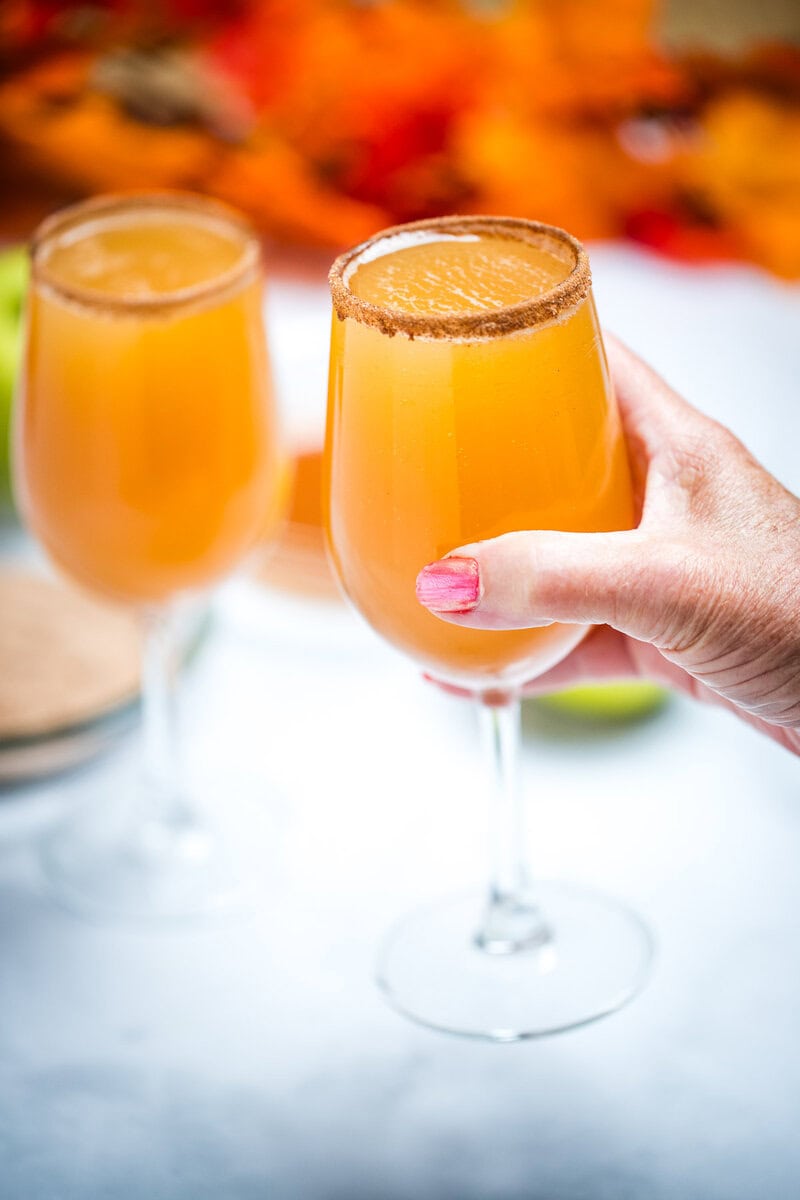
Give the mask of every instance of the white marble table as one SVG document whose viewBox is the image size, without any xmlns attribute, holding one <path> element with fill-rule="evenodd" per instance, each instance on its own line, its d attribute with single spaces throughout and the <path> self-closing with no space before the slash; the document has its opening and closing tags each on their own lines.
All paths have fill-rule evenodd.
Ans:
<svg viewBox="0 0 800 1200">
<path fill-rule="evenodd" d="M 609 888 L 638 907 L 656 930 L 660 950 L 650 987 L 620 1014 L 580 1031 L 535 1043 L 495 1046 L 448 1039 L 413 1026 L 386 1009 L 370 982 L 375 943 L 394 917 L 425 900 L 481 879 L 483 815 L 470 710 L 435 693 L 343 608 L 263 592 L 239 579 L 220 596 L 215 631 L 187 677 L 186 729 L 193 779 L 257 878 L 253 906 L 243 915 L 214 923 L 150 928 L 83 923 L 52 904 L 38 870 L 35 839 L 88 798 L 120 787 L 136 756 L 135 736 L 94 767 L 35 786 L 0 793 L 0 1199 L 5 1200 L 637 1200 L 793 1200 L 800 1192 L 800 764 L 723 713 L 676 701 L 656 720 L 604 734 L 567 731 L 527 714 L 524 767 L 540 871 Z M 800 300 L 796 292 L 742 268 L 692 271 L 609 246 L 594 251 L 598 301 L 605 321 L 643 351 L 700 405 L 728 422 L 787 484 L 800 489 Z M 277 277 L 269 307 L 278 377 L 295 435 L 304 437 L 321 413 L 327 316 L 320 288 Z"/>
</svg>

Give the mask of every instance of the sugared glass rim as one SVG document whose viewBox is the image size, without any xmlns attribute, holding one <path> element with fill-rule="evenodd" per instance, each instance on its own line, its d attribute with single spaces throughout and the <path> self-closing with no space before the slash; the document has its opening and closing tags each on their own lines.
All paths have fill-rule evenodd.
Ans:
<svg viewBox="0 0 800 1200">
<path fill-rule="evenodd" d="M 260 245 L 255 231 L 242 214 L 221 202 L 193 193 L 179 191 L 104 193 L 61 209 L 44 219 L 33 233 L 29 246 L 32 284 L 69 303 L 101 312 L 122 315 L 158 315 L 215 302 L 238 290 L 258 274 L 261 261 Z M 130 297 L 111 295 L 99 289 L 66 283 L 48 270 L 47 251 L 55 241 L 91 222 L 114 215 L 159 210 L 169 213 L 189 212 L 207 219 L 209 224 L 218 226 L 240 238 L 242 247 L 239 259 L 225 271 L 205 281 L 162 294 L 144 297 Z"/>
<path fill-rule="evenodd" d="M 412 338 L 474 339 L 504 336 L 529 328 L 557 321 L 576 307 L 587 295 L 592 284 L 588 255 L 580 242 L 562 228 L 522 218 L 479 215 L 455 215 L 408 223 L 387 228 L 339 256 L 330 269 L 329 280 L 334 309 L 340 319 L 350 318 L 374 327 L 389 337 L 400 333 Z M 546 250 L 568 251 L 572 256 L 572 265 L 566 277 L 544 293 L 518 303 L 493 310 L 430 315 L 414 314 L 368 301 L 356 295 L 348 285 L 351 272 L 366 255 L 368 261 L 380 255 L 369 253 L 385 241 L 419 233 L 442 233 L 450 236 L 482 234 L 527 242 Z"/>
</svg>

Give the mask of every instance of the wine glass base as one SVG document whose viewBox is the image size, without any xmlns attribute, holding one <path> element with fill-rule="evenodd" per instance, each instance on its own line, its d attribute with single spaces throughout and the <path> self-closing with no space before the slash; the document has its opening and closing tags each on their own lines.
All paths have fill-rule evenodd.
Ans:
<svg viewBox="0 0 800 1200">
<path fill-rule="evenodd" d="M 204 825 L 191 823 L 177 828 L 157 825 L 131 828 L 108 826 L 91 814 L 53 831 L 41 844 L 41 861 L 51 895 L 63 906 L 83 916 L 100 919 L 145 920 L 202 918 L 225 913 L 240 906 L 244 898 L 243 887 L 224 848 Z"/>
<path fill-rule="evenodd" d="M 400 1013 L 421 1024 L 442 1032 L 498 1042 L 509 1042 L 553 1034 L 588 1024 L 619 1009 L 639 992 L 647 979 L 653 956 L 653 941 L 647 927 L 631 909 L 603 893 L 554 881 L 543 881 L 534 888 L 535 901 L 542 911 L 550 935 L 533 946 L 505 954 L 490 953 L 478 947 L 476 935 L 486 898 L 476 893 L 454 898 L 414 913 L 397 925 L 381 948 L 376 979 L 390 1004 Z"/>
</svg>

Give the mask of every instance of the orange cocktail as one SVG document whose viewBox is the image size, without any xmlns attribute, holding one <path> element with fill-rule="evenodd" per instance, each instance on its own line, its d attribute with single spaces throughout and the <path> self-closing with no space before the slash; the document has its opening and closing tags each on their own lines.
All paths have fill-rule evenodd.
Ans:
<svg viewBox="0 0 800 1200">
<path fill-rule="evenodd" d="M 45 870 L 64 903 L 83 911 L 128 917 L 187 916 L 216 910 L 235 896 L 236 878 L 201 812 L 189 802 L 181 778 L 175 698 L 177 625 L 172 616 L 174 598 L 218 581 L 270 527 L 285 488 L 263 324 L 260 249 L 255 233 L 237 213 L 199 196 L 167 194 L 96 198 L 56 214 L 40 226 L 33 239 L 26 351 L 15 426 L 15 484 L 23 515 L 53 561 L 82 586 L 138 608 L 143 624 L 142 679 L 143 775 L 135 806 L 122 796 L 56 830 L 43 848 Z"/>
<path fill-rule="evenodd" d="M 518 529 L 593 531 L 630 528 L 634 519 L 628 464 L 582 250 L 570 237 L 523 222 L 451 219 L 387 234 L 339 261 L 332 274 L 334 299 L 328 429 L 329 535 L 336 568 L 348 594 L 365 617 L 384 636 L 439 677 L 478 688 L 518 683 L 557 662 L 582 637 L 582 629 L 560 625 L 512 632 L 481 632 L 443 623 L 417 603 L 414 584 L 419 569 L 460 545 Z"/>
<path fill-rule="evenodd" d="M 82 205 L 73 224 L 68 214 L 44 225 L 35 244 L 22 415 L 18 430 L 20 491 L 26 518 L 54 560 L 78 581 L 118 600 L 151 602 L 204 585 L 226 573 L 263 530 L 280 485 L 274 411 L 262 322 L 258 248 L 249 231 L 225 210 L 207 202 L 165 196 Z"/>
<path fill-rule="evenodd" d="M 586 627 L 554 625 L 526 630 L 475 630 L 439 620 L 417 602 L 415 584 L 422 567 L 470 543 L 518 530 L 608 531 L 631 528 L 635 515 L 626 450 L 591 293 L 588 258 L 578 242 L 562 230 L 526 221 L 476 216 L 447 218 L 391 229 L 340 257 L 330 271 L 333 317 L 326 460 L 329 541 L 336 570 L 351 599 L 376 630 L 435 676 L 472 691 L 476 702 L 493 800 L 490 882 L 483 896 L 460 895 L 425 908 L 395 926 L 380 954 L 377 975 L 383 993 L 400 1012 L 436 1029 L 506 1042 L 574 1027 L 614 1011 L 642 986 L 651 954 L 649 935 L 636 917 L 613 899 L 554 881 L 535 881 L 527 865 L 525 815 L 517 777 L 521 684 L 563 658 L 582 638 Z"/>
</svg>

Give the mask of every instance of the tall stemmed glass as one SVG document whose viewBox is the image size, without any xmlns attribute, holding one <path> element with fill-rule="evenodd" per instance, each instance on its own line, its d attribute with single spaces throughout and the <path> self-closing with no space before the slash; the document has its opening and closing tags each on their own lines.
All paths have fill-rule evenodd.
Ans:
<svg viewBox="0 0 800 1200">
<path fill-rule="evenodd" d="M 16 419 L 15 468 L 17 498 L 26 520 L 54 563 L 81 586 L 139 610 L 144 631 L 143 682 L 145 770 L 135 803 L 109 795 L 107 804 L 57 831 L 46 843 L 45 861 L 53 886 L 68 904 L 97 913 L 158 916 L 203 913 L 228 901 L 236 884 L 203 817 L 189 801 L 180 782 L 174 689 L 176 669 L 172 613 L 174 599 L 205 587 L 227 573 L 264 531 L 279 491 L 279 450 L 262 315 L 262 287 L 259 242 L 242 218 L 222 205 L 185 194 L 100 197 L 63 211 L 45 221 L 34 236 L 25 361 Z"/>
<path fill-rule="evenodd" d="M 591 291 L 588 259 L 581 245 L 563 230 L 517 219 L 447 218 L 390 229 L 338 258 L 331 271 L 333 319 L 326 455 L 329 541 L 336 570 L 349 597 L 376 630 L 435 677 L 475 692 L 493 785 L 493 871 L 486 896 L 453 899 L 402 921 L 383 947 L 377 977 L 391 1004 L 410 1017 L 444 1031 L 510 1041 L 567 1029 L 615 1010 L 638 990 L 645 977 L 651 953 L 649 936 L 638 918 L 615 900 L 574 886 L 533 880 L 525 860 L 522 805 L 517 784 L 519 686 L 566 656 L 587 630 L 558 624 L 531 630 L 483 632 L 446 624 L 419 606 L 414 582 L 421 567 L 463 544 L 524 528 L 594 531 L 631 528 L 634 518 L 628 462 Z"/>
</svg>

